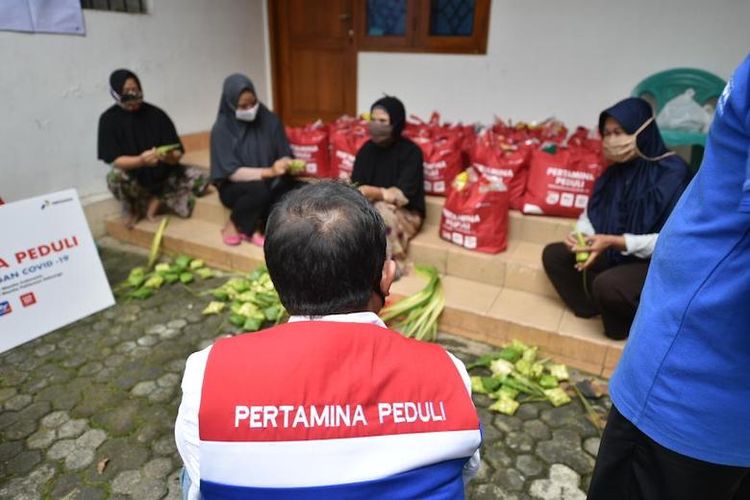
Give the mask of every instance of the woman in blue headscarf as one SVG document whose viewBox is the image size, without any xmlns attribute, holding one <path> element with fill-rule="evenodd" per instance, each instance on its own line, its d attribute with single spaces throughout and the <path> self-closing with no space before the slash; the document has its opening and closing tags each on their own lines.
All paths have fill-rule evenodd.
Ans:
<svg viewBox="0 0 750 500">
<path fill-rule="evenodd" d="M 579 317 L 588 318 L 601 314 L 606 336 L 615 339 L 626 339 L 635 314 L 651 257 L 660 231 L 690 179 L 687 163 L 664 145 L 650 105 L 641 98 L 627 98 L 601 113 L 599 120 L 599 131 L 603 138 L 604 157 L 612 163 L 597 181 L 587 208 L 577 222 L 575 230 L 565 241 L 548 245 L 543 251 L 543 264 L 548 277 L 564 302 Z M 579 244 L 576 233 L 580 233 L 585 244 Z"/>
<path fill-rule="evenodd" d="M 246 75 L 232 74 L 225 79 L 217 118 L 211 132 L 210 156 L 211 170 L 211 180 L 217 185 L 222 204 L 231 210 L 230 218 L 222 231 L 223 240 L 226 245 L 239 245 L 244 239 L 262 247 L 264 241 L 259 224 L 268 214 L 273 203 L 290 190 L 300 184 L 287 176 L 292 156 L 284 128 L 279 117 L 259 101 L 252 83 Z"/>
</svg>

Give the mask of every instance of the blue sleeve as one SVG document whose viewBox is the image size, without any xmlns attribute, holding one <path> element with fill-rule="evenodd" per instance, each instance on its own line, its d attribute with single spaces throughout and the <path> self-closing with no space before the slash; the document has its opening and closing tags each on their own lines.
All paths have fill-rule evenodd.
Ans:
<svg viewBox="0 0 750 500">
<path fill-rule="evenodd" d="M 748 147 L 748 151 L 745 166 L 745 178 L 742 189 L 742 194 L 739 207 L 739 212 L 750 212 L 750 147 Z"/>
<path fill-rule="evenodd" d="M 731 78 L 728 86 L 732 87 L 732 96 L 729 98 L 741 99 L 740 116 L 744 116 L 744 137 L 750 137 L 750 54 Z M 738 210 L 746 213 L 750 212 L 750 143 L 745 145 L 747 153 L 745 160 L 745 173 L 741 197 Z"/>
<path fill-rule="evenodd" d="M 739 212 L 750 212 L 750 143 L 747 146 L 747 152 L 745 162 L 745 177 L 742 188 L 742 193 L 739 208 Z M 745 136 L 750 138 L 750 110 L 746 104 L 750 104 L 750 95 L 748 95 L 745 100 L 746 106 L 746 114 L 744 122 Z M 746 84 L 744 89 L 748 90 L 748 94 L 750 94 L 750 85 Z"/>
</svg>

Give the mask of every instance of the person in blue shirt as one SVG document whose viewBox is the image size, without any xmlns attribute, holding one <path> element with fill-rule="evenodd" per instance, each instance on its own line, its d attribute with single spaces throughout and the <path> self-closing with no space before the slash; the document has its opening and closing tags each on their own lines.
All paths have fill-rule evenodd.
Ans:
<svg viewBox="0 0 750 500">
<path fill-rule="evenodd" d="M 750 306 L 750 56 L 737 69 L 718 102 L 702 165 L 660 233 L 629 340 L 609 386 L 613 405 L 604 433 L 589 492 L 589 499 L 750 499 Z"/>
</svg>

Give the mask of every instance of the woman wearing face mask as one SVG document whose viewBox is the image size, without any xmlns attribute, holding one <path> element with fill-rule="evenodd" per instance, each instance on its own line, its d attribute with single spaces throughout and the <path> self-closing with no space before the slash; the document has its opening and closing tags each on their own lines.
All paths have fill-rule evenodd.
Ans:
<svg viewBox="0 0 750 500">
<path fill-rule="evenodd" d="M 259 224 L 267 215 L 272 204 L 284 194 L 300 184 L 286 176 L 291 159 L 291 154 L 284 128 L 277 115 L 266 108 L 257 98 L 253 84 L 246 75 L 234 74 L 225 79 L 217 119 L 211 131 L 211 179 L 218 187 L 222 204 L 231 210 L 231 217 L 222 231 L 224 244 L 238 246 L 244 239 L 262 247 L 264 239 L 259 230 Z"/>
<path fill-rule="evenodd" d="M 601 314 L 606 336 L 615 339 L 626 339 L 635 314 L 648 267 L 659 232 L 690 179 L 688 165 L 672 151 L 666 149 L 654 119 L 652 107 L 641 98 L 627 98 L 601 113 L 599 120 L 599 131 L 603 138 L 604 157 L 612 163 L 597 181 L 587 208 L 577 221 L 575 231 L 562 242 L 548 245 L 543 251 L 543 262 L 546 273 L 562 299 L 577 317 L 589 318 Z M 588 258 L 577 263 L 576 253 L 588 254 Z M 579 245 L 575 232 L 582 233 L 585 245 Z"/>
<path fill-rule="evenodd" d="M 118 69 L 110 75 L 110 93 L 116 102 L 100 116 L 98 132 L 98 158 L 113 166 L 107 177 L 108 186 L 115 198 L 121 201 L 127 215 L 126 224 L 130 229 L 142 216 L 153 220 L 160 209 L 165 208 L 181 217 L 190 217 L 197 196 L 202 196 L 208 186 L 208 178 L 200 169 L 179 165 L 183 148 L 173 123 L 163 110 L 144 101 L 140 81 L 134 73 L 125 69 Z M 158 150 L 162 145 L 172 147 Z"/>
<path fill-rule="evenodd" d="M 402 136 L 406 115 L 404 106 L 400 100 L 391 96 L 386 96 L 375 102 L 371 107 L 370 140 L 364 144 L 356 155 L 351 181 L 359 186 L 359 190 L 375 205 L 386 223 L 389 249 L 398 266 L 397 273 L 403 275 L 408 242 L 418 233 L 425 215 L 425 200 L 423 174 L 423 157 L 420 148 L 408 138 Z"/>
</svg>

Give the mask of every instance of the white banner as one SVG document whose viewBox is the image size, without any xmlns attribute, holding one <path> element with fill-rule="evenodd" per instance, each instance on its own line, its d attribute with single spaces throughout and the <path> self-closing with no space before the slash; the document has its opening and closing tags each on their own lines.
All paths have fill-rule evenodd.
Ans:
<svg viewBox="0 0 750 500">
<path fill-rule="evenodd" d="M 70 34 L 85 35 L 82 9 L 80 0 L 0 0 L 0 30 Z"/>
<path fill-rule="evenodd" d="M 0 352 L 4 351 L 115 304 L 115 302 L 76 191 L 71 189 L 0 206 L 0 227 L 2 231 L 0 239 Z"/>
</svg>

